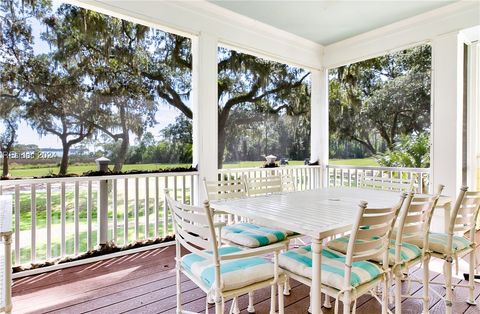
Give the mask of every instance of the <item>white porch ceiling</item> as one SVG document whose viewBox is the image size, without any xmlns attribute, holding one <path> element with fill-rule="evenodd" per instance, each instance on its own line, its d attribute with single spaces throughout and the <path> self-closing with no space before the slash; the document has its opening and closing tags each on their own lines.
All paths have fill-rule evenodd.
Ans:
<svg viewBox="0 0 480 314">
<path fill-rule="evenodd" d="M 243 15 L 323 45 L 328 45 L 395 22 L 450 4 L 457 1 L 442 0 L 424 1 L 426 0 L 408 1 L 323 1 L 318 0 L 310 1 L 272 0 L 268 1 L 248 0 L 208 0 L 214 4 Z"/>
</svg>

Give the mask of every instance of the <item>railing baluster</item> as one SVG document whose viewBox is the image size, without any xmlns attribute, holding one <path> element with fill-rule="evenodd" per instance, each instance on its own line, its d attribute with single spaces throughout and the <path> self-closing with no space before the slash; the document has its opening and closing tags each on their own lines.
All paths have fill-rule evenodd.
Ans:
<svg viewBox="0 0 480 314">
<path fill-rule="evenodd" d="M 168 234 L 168 206 L 167 201 L 165 196 L 164 200 L 163 213 L 163 237 L 165 238 Z M 168 191 L 168 177 L 165 177 L 164 182 L 164 186 Z"/>
<path fill-rule="evenodd" d="M 20 250 L 20 213 L 21 209 L 20 196 L 20 187 L 19 185 L 15 185 L 15 264 L 17 265 L 21 264 L 20 255 L 21 257 Z"/>
<path fill-rule="evenodd" d="M 113 178 L 112 183 L 112 222 L 113 226 L 112 235 L 112 239 L 115 244 L 117 244 L 117 223 L 118 225 L 117 218 L 117 211 L 118 203 L 117 205 L 118 199 L 118 188 L 117 184 L 118 180 Z"/>
<path fill-rule="evenodd" d="M 158 176 L 156 177 L 155 178 L 155 187 L 154 214 L 154 229 L 155 227 L 154 235 L 156 239 L 159 235 L 158 229 L 159 229 L 159 184 L 159 180 Z"/>
<path fill-rule="evenodd" d="M 185 204 L 187 204 L 186 197 L 186 179 L 184 174 L 182 177 L 182 202 Z"/>
<path fill-rule="evenodd" d="M 79 218 L 79 181 L 75 181 L 74 194 L 74 227 L 75 231 L 74 240 L 74 254 L 78 256 L 79 250 L 80 235 Z"/>
<path fill-rule="evenodd" d="M 129 185 L 128 180 L 126 177 L 124 180 L 124 218 L 124 245 L 126 245 L 130 242 L 128 241 L 129 235 L 129 195 L 128 197 Z"/>
<path fill-rule="evenodd" d="M 31 261 L 34 262 L 36 261 L 36 185 L 32 183 L 31 188 Z"/>
<path fill-rule="evenodd" d="M 61 202 L 61 256 L 64 257 L 66 253 L 66 233 L 65 235 L 66 229 L 66 189 L 65 182 L 61 182 L 61 190 L 60 194 Z"/>
<path fill-rule="evenodd" d="M 177 184 L 177 178 L 178 178 L 175 174 L 173 177 L 174 184 L 173 188 L 174 194 L 174 199 L 177 200 L 178 200 L 178 195 L 177 191 L 178 193 Z"/>
<path fill-rule="evenodd" d="M 46 229 L 47 233 L 46 238 L 46 255 L 47 259 L 51 258 L 52 256 L 51 238 L 52 228 L 52 206 L 51 187 L 51 183 L 47 183 L 46 188 Z"/>
<path fill-rule="evenodd" d="M 190 205 L 194 205 L 194 175 L 190 175 Z"/>
<path fill-rule="evenodd" d="M 92 242 L 92 220 L 93 202 L 93 198 L 92 181 L 89 180 L 87 186 L 87 247 L 90 251 L 93 247 Z"/>
<path fill-rule="evenodd" d="M 138 240 L 139 236 L 139 178 L 135 176 L 134 185 L 134 227 L 135 241 Z"/>
<path fill-rule="evenodd" d="M 148 239 L 149 237 L 149 179 L 147 176 L 145 179 L 145 204 L 144 208 L 145 218 L 144 224 L 145 222 L 145 239 Z"/>
</svg>

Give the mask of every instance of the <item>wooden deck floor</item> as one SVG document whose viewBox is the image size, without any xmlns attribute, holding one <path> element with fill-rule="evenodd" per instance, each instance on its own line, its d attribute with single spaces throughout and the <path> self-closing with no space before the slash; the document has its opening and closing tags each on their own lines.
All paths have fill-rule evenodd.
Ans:
<svg viewBox="0 0 480 314">
<path fill-rule="evenodd" d="M 14 281 L 13 294 L 14 313 L 106 313 L 110 314 L 125 313 L 175 313 L 175 295 L 174 246 L 133 254 L 80 266 L 73 267 L 48 273 L 18 279 Z M 309 305 L 309 287 L 292 281 L 292 295 L 285 297 L 286 313 L 306 313 Z M 183 277 L 183 300 L 185 309 L 200 312 L 204 310 L 205 294 L 187 279 Z M 480 307 L 469 306 L 464 301 L 468 293 L 466 289 L 457 288 L 454 292 L 454 313 L 480 313 Z M 370 297 L 364 296 L 357 301 L 357 314 L 369 314 L 380 313 L 380 305 Z M 260 314 L 269 312 L 269 290 L 265 289 L 255 293 L 256 312 Z M 403 302 L 403 313 L 421 313 L 422 306 L 421 301 L 410 299 Z M 430 313 L 445 313 L 445 305 L 438 297 L 431 293 Z M 420 285 L 412 284 L 413 295 L 421 296 L 422 290 Z M 247 299 L 243 296 L 240 301 L 241 312 L 246 314 Z M 431 277 L 438 280 L 443 278 L 441 274 L 431 272 Z M 477 303 L 480 303 L 480 283 L 476 289 Z M 444 295 L 444 288 L 438 285 L 435 289 Z M 333 310 L 324 310 L 324 313 L 333 313 Z"/>
</svg>

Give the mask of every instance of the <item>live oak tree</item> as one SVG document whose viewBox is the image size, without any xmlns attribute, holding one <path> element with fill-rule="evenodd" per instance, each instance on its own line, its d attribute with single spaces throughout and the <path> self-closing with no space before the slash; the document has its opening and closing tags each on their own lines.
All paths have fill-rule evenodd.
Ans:
<svg viewBox="0 0 480 314">
<path fill-rule="evenodd" d="M 55 33 L 55 39 L 62 44 L 57 46 L 61 60 L 65 61 L 74 58 L 81 68 L 86 78 L 83 83 L 91 95 L 90 99 L 96 109 L 95 116 L 78 117 L 94 127 L 96 132 L 100 132 L 109 137 L 115 142 L 120 142 L 116 156 L 113 172 L 119 172 L 126 160 L 132 133 L 139 139 L 147 127 L 153 125 L 157 107 L 148 85 L 142 78 L 139 72 L 145 63 L 151 43 L 148 36 L 149 28 L 70 5 L 64 4 L 58 10 L 56 14 L 44 20 L 50 32 Z"/>
<path fill-rule="evenodd" d="M 52 64 L 48 55 L 40 55 L 32 59 L 32 67 L 29 74 L 28 87 L 30 95 L 26 105 L 26 115 L 32 127 L 36 129 L 42 135 L 49 133 L 58 137 L 62 145 L 62 155 L 60 164 L 59 175 L 66 175 L 68 166 L 70 148 L 92 135 L 94 128 L 90 121 L 91 117 L 96 117 L 97 107 L 87 98 L 88 94 L 82 89 L 82 70 L 73 64 L 69 66 L 60 62 Z"/>
<path fill-rule="evenodd" d="M 373 154 L 377 154 L 377 147 L 373 141 L 375 133 L 381 137 L 389 150 L 395 149 L 395 144 L 403 134 L 410 134 L 416 132 L 422 132 L 429 128 L 430 112 L 430 73 L 431 55 L 429 46 L 425 45 L 341 67 L 330 72 L 330 133 L 335 137 L 360 143 Z"/>
<path fill-rule="evenodd" d="M 28 78 L 29 61 L 33 56 L 33 40 L 32 29 L 29 22 L 34 19 L 40 19 L 48 12 L 49 6 L 49 1 L 41 1 L 27 0 L 23 1 L 7 0 L 0 1 L 0 119 L 3 124 L 3 131 L 0 135 L 0 148 L 3 154 L 2 178 L 9 176 L 9 157 L 18 136 L 18 121 L 24 117 L 24 98 L 29 94 L 26 87 Z"/>
</svg>

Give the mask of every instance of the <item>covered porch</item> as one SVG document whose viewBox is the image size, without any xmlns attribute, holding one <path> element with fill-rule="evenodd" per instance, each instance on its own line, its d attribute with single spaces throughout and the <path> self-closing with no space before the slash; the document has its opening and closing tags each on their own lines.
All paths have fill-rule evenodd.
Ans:
<svg viewBox="0 0 480 314">
<path fill-rule="evenodd" d="M 440 183 L 446 186 L 443 194 L 455 198 L 463 185 L 468 185 L 471 190 L 479 190 L 480 111 L 479 107 L 480 57 L 480 5 L 474 1 L 457 1 L 420 13 L 412 13 L 399 18 L 394 15 L 377 27 L 371 25 L 367 31 L 323 44 L 249 16 L 240 14 L 208 1 L 117 1 L 71 0 L 73 5 L 187 37 L 192 41 L 192 89 L 193 165 L 198 168 L 188 172 L 112 175 L 93 177 L 51 178 L 0 181 L 0 194 L 11 195 L 13 202 L 13 266 L 18 270 L 25 264 L 43 264 L 41 268 L 33 267 L 13 274 L 13 313 L 175 313 L 175 249 L 170 237 L 173 233 L 172 217 L 167 208 L 164 191 L 168 190 L 175 199 L 187 204 L 199 205 L 207 198 L 202 180 L 227 180 L 274 175 L 288 175 L 293 178 L 295 190 L 302 191 L 331 187 L 357 188 L 362 175 L 380 176 L 385 183 L 393 183 L 397 177 L 420 180 L 418 193 L 432 193 Z M 329 70 L 360 61 L 417 46 L 423 44 L 431 45 L 432 58 L 431 87 L 430 168 L 416 168 L 345 166 L 329 164 Z M 310 127 L 310 160 L 313 165 L 270 168 L 219 169 L 218 160 L 218 47 L 229 48 L 265 59 L 301 67 L 309 71 L 311 80 Z M 308 313 L 310 288 L 293 280 L 291 295 L 285 297 L 285 313 Z M 185 310 L 204 312 L 205 295 L 194 283 L 183 277 Z M 114 245 L 119 250 L 111 255 L 96 256 L 65 263 L 48 263 L 54 258 L 66 259 L 87 254 L 96 246 Z M 467 292 L 460 289 L 454 292 L 453 313 L 478 313 L 480 308 L 464 302 Z M 377 313 L 381 307 L 372 297 L 364 296 L 357 302 L 357 313 Z M 268 313 L 270 292 L 264 289 L 255 294 L 256 313 Z M 409 299 L 403 301 L 404 313 L 419 313 L 422 308 L 422 300 Z M 432 225 L 435 231 L 444 230 L 447 219 L 443 210 L 436 210 Z M 445 313 L 445 303 L 438 297 L 431 293 L 430 313 Z M 30 230 L 21 230 L 20 213 L 25 206 L 31 210 Z M 58 193 L 61 216 L 52 218 L 52 195 Z M 36 218 L 36 209 L 39 202 L 44 202 L 46 213 L 45 221 Z M 130 243 L 143 241 L 150 245 L 128 250 L 120 249 Z M 431 279 L 443 280 L 440 267 L 431 267 Z M 422 296 L 422 286 L 412 283 L 412 295 Z M 67 216 L 67 197 L 72 199 L 74 215 Z M 248 300 L 246 296 L 240 298 L 240 310 L 245 313 Z M 78 219 L 83 203 L 87 217 L 85 221 Z M 476 285 L 475 301 L 480 302 L 480 286 Z M 440 294 L 445 294 L 443 287 L 435 287 Z M 456 283 L 466 283 L 459 277 L 455 277 Z M 324 313 L 334 313 L 331 309 L 323 308 Z M 98 209 L 94 217 L 93 203 Z M 272 2 L 272 8 L 282 2 Z"/>
</svg>

